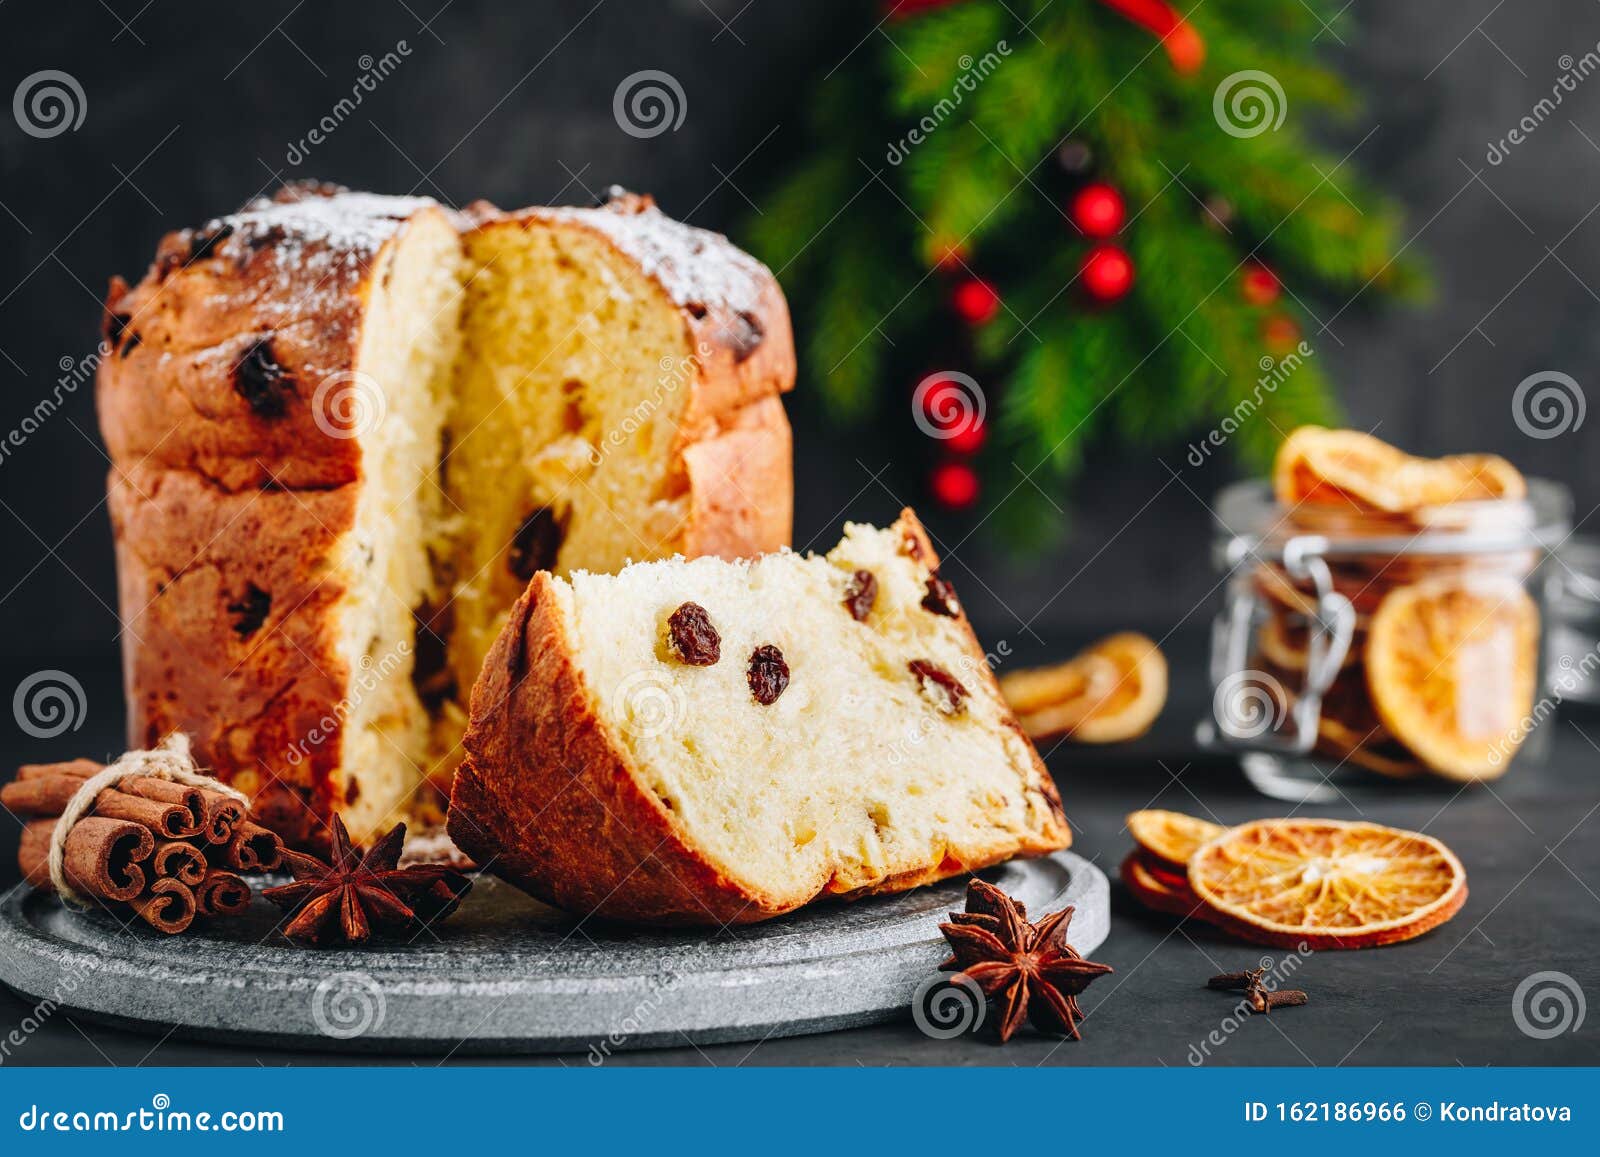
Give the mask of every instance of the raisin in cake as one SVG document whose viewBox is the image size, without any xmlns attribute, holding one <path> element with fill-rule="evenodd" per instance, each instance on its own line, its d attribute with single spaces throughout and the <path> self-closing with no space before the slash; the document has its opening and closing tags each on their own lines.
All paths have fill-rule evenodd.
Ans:
<svg viewBox="0 0 1600 1157">
<path fill-rule="evenodd" d="M 113 282 L 97 391 L 102 429 L 112 457 L 108 499 L 117 546 L 130 742 L 145 747 L 173 728 L 189 732 L 201 762 L 246 791 L 278 822 L 311 836 L 337 811 L 360 839 L 401 818 L 429 769 L 449 774 L 477 666 L 534 569 L 615 569 L 627 560 L 708 553 L 741 557 L 786 544 L 790 525 L 790 438 L 779 395 L 793 384 L 794 361 L 786 307 L 771 274 L 718 236 L 670 221 L 645 198 L 620 194 L 600 209 L 448 212 L 430 201 L 297 185 L 199 229 L 169 234 L 139 286 Z"/>
<path fill-rule="evenodd" d="M 820 897 L 902 890 L 1012 858 L 1066 848 L 1071 838 L 1053 783 L 1002 697 L 963 613 L 915 516 L 907 510 L 891 529 L 854 525 L 826 557 L 781 552 L 748 562 L 679 559 L 635 564 L 614 575 L 535 575 L 487 659 L 473 695 L 466 760 L 455 777 L 448 820 L 450 837 L 485 868 L 569 911 L 647 923 L 722 924 L 768 919 Z"/>
</svg>

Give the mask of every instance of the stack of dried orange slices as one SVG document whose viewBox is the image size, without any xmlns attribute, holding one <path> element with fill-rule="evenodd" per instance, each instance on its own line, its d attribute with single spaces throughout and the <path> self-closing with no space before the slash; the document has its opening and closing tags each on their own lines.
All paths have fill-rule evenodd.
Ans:
<svg viewBox="0 0 1600 1157">
<path fill-rule="evenodd" d="M 1539 614 L 1523 583 L 1538 561 L 1537 551 L 1524 548 L 1465 554 L 1425 553 L 1403 549 L 1425 532 L 1453 533 L 1527 525 L 1526 482 L 1513 465 L 1494 455 L 1459 455 L 1436 459 L 1416 458 L 1365 433 L 1302 426 L 1286 439 L 1276 457 L 1274 487 L 1285 532 L 1324 535 L 1336 548 L 1341 539 L 1393 539 L 1397 549 L 1378 553 L 1331 552 L 1327 558 L 1335 591 L 1348 597 L 1356 610 L 1355 639 L 1322 707 L 1317 748 L 1325 755 L 1395 779 L 1427 773 L 1466 782 L 1496 778 L 1506 770 L 1521 740 L 1536 696 Z M 1313 592 L 1275 563 L 1262 563 L 1251 578 L 1269 612 L 1257 632 L 1250 667 L 1264 671 L 1294 694 L 1308 666 L 1308 630 L 1315 604 Z"/>
<path fill-rule="evenodd" d="M 1156 644 L 1142 633 L 1124 632 L 1103 638 L 1063 664 L 1015 671 L 1001 676 L 999 687 L 1030 739 L 1043 740 L 1064 737 L 1081 743 L 1102 744 L 1132 740 L 1147 731 L 1162 710 L 1167 696 L 1167 662 Z"/>
<path fill-rule="evenodd" d="M 1127 816 L 1127 827 L 1137 846 L 1121 864 L 1121 878 L 1132 895 L 1145 906 L 1169 914 L 1200 919 L 1242 939 L 1280 947 L 1312 950 L 1372 948 L 1417 937 L 1447 921 L 1462 907 L 1467 895 L 1466 875 L 1460 860 L 1437 838 L 1367 822 L 1322 819 L 1262 819 L 1229 828 L 1171 811 L 1143 810 Z"/>
</svg>

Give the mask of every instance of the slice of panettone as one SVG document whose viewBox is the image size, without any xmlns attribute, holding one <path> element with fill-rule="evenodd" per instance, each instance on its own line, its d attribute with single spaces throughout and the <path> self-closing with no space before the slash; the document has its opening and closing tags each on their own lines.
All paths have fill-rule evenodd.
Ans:
<svg viewBox="0 0 1600 1157">
<path fill-rule="evenodd" d="M 448 819 L 449 836 L 479 864 L 540 898 L 575 913 L 657 924 L 742 924 L 783 914 L 819 897 L 903 890 L 1020 856 L 1066 848 L 1071 836 L 1052 780 L 1003 699 L 923 528 L 908 509 L 889 529 L 850 524 L 841 543 L 824 557 L 783 552 L 734 563 L 708 558 L 640 563 L 613 574 L 535 575 L 491 651 L 473 693 L 466 759 L 456 775 Z"/>
</svg>

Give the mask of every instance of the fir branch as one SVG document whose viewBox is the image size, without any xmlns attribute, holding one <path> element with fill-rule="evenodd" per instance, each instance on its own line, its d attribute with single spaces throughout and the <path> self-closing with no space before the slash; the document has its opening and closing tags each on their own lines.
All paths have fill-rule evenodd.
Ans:
<svg viewBox="0 0 1600 1157">
<path fill-rule="evenodd" d="M 999 5 L 987 3 L 960 3 L 924 14 L 916 19 L 889 24 L 883 29 L 887 40 L 880 53 L 890 80 L 890 110 L 903 116 L 921 116 L 940 100 L 950 98 L 959 78 L 972 67 L 971 62 L 993 51 L 1014 25 L 1008 13 Z M 963 57 L 971 58 L 967 64 L 961 63 Z"/>
<path fill-rule="evenodd" d="M 951 341 L 946 298 L 956 280 L 976 272 L 998 283 L 1004 308 L 970 335 L 972 365 L 989 393 L 1001 469 L 992 480 L 1001 520 L 1034 524 L 1053 503 L 1036 499 L 1080 465 L 1086 445 L 1109 434 L 1128 444 L 1159 446 L 1215 423 L 1236 427 L 1229 444 L 1246 460 L 1264 461 L 1283 432 L 1300 423 L 1334 421 L 1337 408 L 1315 349 L 1269 350 L 1264 327 L 1294 318 L 1305 331 L 1312 323 L 1297 301 L 1412 292 L 1423 280 L 1417 263 L 1403 253 L 1398 210 L 1357 175 L 1357 161 L 1311 143 L 1312 121 L 1355 108 L 1349 86 L 1325 63 L 1343 35 L 1342 0 L 1213 0 L 1185 11 L 1208 45 L 1207 63 L 1196 75 L 1179 75 L 1149 34 L 1094 0 L 961 0 L 887 24 L 877 42 L 822 86 L 810 116 L 815 152 L 791 169 L 748 235 L 791 292 L 816 392 L 839 417 L 863 419 L 892 383 L 926 366 L 926 351 Z M 1090 308 L 1075 280 L 1087 243 L 1063 216 L 1070 186 L 1049 159 L 1064 139 L 1085 142 L 1095 155 L 1094 176 L 1121 189 L 1132 219 L 1119 238 L 1139 271 L 1131 294 L 1107 308 Z M 1268 73 L 1284 92 L 1288 112 L 1278 128 L 1252 136 L 1231 135 L 1218 122 L 1213 97 L 1226 77 L 1252 69 Z M 1253 260 L 1265 261 L 1295 291 L 1268 305 L 1252 305 L 1241 292 L 1241 277 Z M 1208 223 L 1205 202 L 1232 206 L 1226 230 Z"/>
</svg>

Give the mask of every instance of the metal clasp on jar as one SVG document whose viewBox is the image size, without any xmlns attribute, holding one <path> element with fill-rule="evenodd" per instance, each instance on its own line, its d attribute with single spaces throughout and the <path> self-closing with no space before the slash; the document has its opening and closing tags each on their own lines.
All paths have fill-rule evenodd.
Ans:
<svg viewBox="0 0 1600 1157">
<path fill-rule="evenodd" d="M 1252 579 L 1252 568 L 1264 562 L 1256 553 L 1258 545 L 1238 536 L 1227 545 L 1228 587 L 1224 607 L 1213 621 L 1211 655 L 1212 717 L 1196 726 L 1196 741 L 1208 750 L 1263 751 L 1306 755 L 1317 743 L 1322 700 L 1344 662 L 1353 638 L 1356 616 L 1351 600 L 1334 590 L 1333 577 L 1324 557 L 1330 545 L 1324 536 L 1297 536 L 1282 543 L 1281 563 L 1289 578 L 1310 583 L 1315 593 L 1306 611 L 1308 641 L 1305 674 L 1298 688 L 1288 688 L 1271 672 L 1249 668 L 1253 636 L 1264 616 L 1263 598 Z"/>
</svg>

